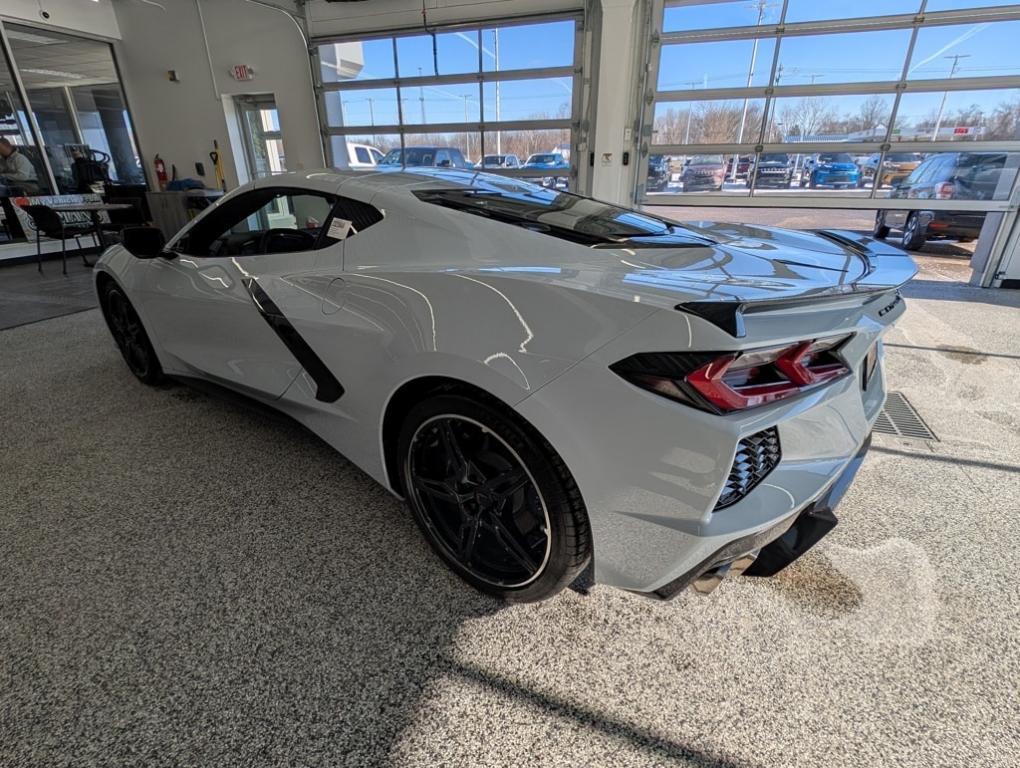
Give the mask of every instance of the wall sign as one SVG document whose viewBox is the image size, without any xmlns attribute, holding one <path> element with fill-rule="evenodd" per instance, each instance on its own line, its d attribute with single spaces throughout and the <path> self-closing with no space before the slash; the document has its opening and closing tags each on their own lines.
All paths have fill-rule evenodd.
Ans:
<svg viewBox="0 0 1020 768">
<path fill-rule="evenodd" d="M 239 81 L 248 81 L 253 79 L 254 75 L 254 71 L 251 66 L 244 64 L 233 65 L 230 71 L 233 78 Z"/>
</svg>

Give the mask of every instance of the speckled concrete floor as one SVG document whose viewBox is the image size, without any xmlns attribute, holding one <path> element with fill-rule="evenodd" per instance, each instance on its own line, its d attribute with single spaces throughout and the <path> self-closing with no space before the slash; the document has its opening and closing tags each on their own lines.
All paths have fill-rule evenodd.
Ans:
<svg viewBox="0 0 1020 768">
<path fill-rule="evenodd" d="M 120 361 L 95 310 L 0 332 L 0 766 L 727 766 L 1015 766 L 1020 764 L 1020 582 L 1015 572 L 1020 553 L 1020 294 L 980 292 L 947 282 L 944 264 L 909 288 L 910 307 L 888 350 L 889 385 L 906 393 L 942 440 L 931 444 L 879 436 L 840 512 L 842 523 L 813 553 L 774 580 L 734 580 L 707 598 L 685 595 L 666 605 L 605 588 L 532 606 L 504 607 L 465 588 L 437 563 L 400 507 L 361 473 L 301 430 L 178 386 L 153 390 L 136 383 Z"/>
</svg>

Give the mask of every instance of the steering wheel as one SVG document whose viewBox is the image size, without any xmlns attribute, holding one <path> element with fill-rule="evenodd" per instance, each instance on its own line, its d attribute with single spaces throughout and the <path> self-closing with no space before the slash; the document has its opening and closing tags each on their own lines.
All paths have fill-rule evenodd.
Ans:
<svg viewBox="0 0 1020 768">
<path fill-rule="evenodd" d="M 258 243 L 257 254 L 297 252 L 313 249 L 317 238 L 315 234 L 302 230 L 282 228 L 272 228 L 263 232 Z"/>
</svg>

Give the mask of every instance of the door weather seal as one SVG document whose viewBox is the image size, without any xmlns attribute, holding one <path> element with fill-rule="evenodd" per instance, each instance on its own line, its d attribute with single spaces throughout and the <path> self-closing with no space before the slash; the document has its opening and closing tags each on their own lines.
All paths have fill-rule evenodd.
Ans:
<svg viewBox="0 0 1020 768">
<path fill-rule="evenodd" d="M 337 401 L 344 393 L 344 388 L 323 362 L 300 335 L 291 323 L 254 278 L 246 278 L 243 282 L 259 312 L 316 385 L 316 399 L 322 402 L 331 403 Z"/>
</svg>

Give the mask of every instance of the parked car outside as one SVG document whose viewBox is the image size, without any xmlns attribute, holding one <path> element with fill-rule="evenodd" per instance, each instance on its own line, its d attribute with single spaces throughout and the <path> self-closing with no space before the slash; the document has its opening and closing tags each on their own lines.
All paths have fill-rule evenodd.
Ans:
<svg viewBox="0 0 1020 768">
<path fill-rule="evenodd" d="M 384 158 L 384 153 L 380 150 L 370 145 L 354 143 L 347 143 L 348 163 L 349 168 L 354 169 L 371 169 L 378 165 Z"/>
<path fill-rule="evenodd" d="M 569 171 L 570 164 L 560 152 L 550 152 L 548 153 L 536 153 L 529 156 L 523 168 L 531 170 L 540 170 L 544 171 L 555 170 Z M 569 178 L 568 174 L 561 176 L 543 176 L 540 181 L 543 186 L 548 188 L 567 189 Z"/>
<path fill-rule="evenodd" d="M 474 167 L 483 168 L 520 168 L 522 164 L 519 157 L 515 154 L 500 154 L 496 155 L 487 155 Z"/>
<path fill-rule="evenodd" d="M 667 190 L 670 177 L 670 163 L 668 158 L 663 155 L 650 155 L 648 162 L 648 173 L 646 183 L 646 192 L 662 192 Z"/>
<path fill-rule="evenodd" d="M 454 168 L 467 168 L 471 167 L 464 158 L 462 151 L 454 147 L 406 147 L 402 150 L 398 148 L 391 149 L 377 165 L 384 166 L 427 167 Z"/>
<path fill-rule="evenodd" d="M 1007 152 L 953 152 L 934 155 L 927 158 L 901 183 L 892 190 L 890 198 L 950 200 L 994 200 L 1007 162 Z M 964 242 L 978 238 L 986 214 L 980 212 L 940 211 L 926 210 L 913 211 L 895 210 L 881 210 L 877 212 L 873 235 L 882 240 L 894 229 L 903 231 L 903 246 L 909 250 L 920 249 L 928 239 L 953 239 Z"/>
<path fill-rule="evenodd" d="M 681 178 L 684 192 L 690 192 L 702 190 L 722 191 L 726 173 L 724 160 L 721 154 L 715 155 L 694 155 L 686 162 Z"/>
<path fill-rule="evenodd" d="M 757 188 L 771 187 L 776 188 L 790 188 L 792 184 L 793 170 L 793 162 L 788 154 L 764 154 L 756 166 L 753 173 L 754 183 Z"/>
<path fill-rule="evenodd" d="M 524 166 L 526 168 L 533 169 L 569 169 L 569 164 L 562 154 L 553 152 L 554 153 L 537 153 L 529 156 Z"/>
<path fill-rule="evenodd" d="M 891 152 L 886 154 L 879 177 L 878 186 L 883 187 L 894 186 L 907 178 L 918 166 L 924 158 L 924 154 L 905 152 Z M 859 181 L 859 186 L 870 186 L 876 174 L 881 153 L 875 153 L 863 161 L 859 166 L 861 174 Z"/>
<path fill-rule="evenodd" d="M 859 185 L 860 170 L 849 153 L 821 153 L 805 160 L 806 173 L 802 173 L 801 186 L 808 186 L 813 189 L 822 186 L 830 186 L 834 188 L 845 188 Z"/>
<path fill-rule="evenodd" d="M 727 162 L 726 169 L 726 178 L 747 179 L 753 165 L 753 156 L 749 155 L 744 155 L 737 158 L 736 169 L 736 176 L 733 175 L 734 158 L 730 157 Z"/>
</svg>

